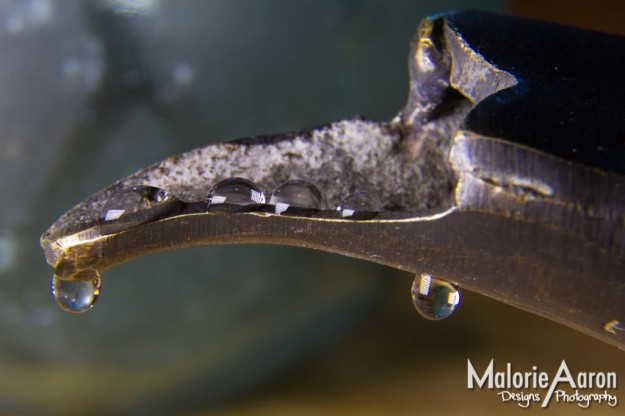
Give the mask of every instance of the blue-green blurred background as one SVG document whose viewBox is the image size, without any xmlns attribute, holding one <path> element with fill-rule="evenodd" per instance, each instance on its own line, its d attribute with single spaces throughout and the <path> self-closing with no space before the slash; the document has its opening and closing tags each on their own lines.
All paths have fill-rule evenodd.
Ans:
<svg viewBox="0 0 625 416">
<path fill-rule="evenodd" d="M 517 411 L 516 405 L 503 406 L 493 393 L 466 391 L 466 358 L 488 360 L 492 357 L 529 366 L 555 367 L 566 357 L 581 370 L 623 369 L 623 357 L 617 350 L 545 321 L 466 292 L 458 313 L 444 322 L 425 322 L 411 309 L 409 275 L 351 259 L 286 247 L 203 247 L 142 258 L 109 271 L 103 277 L 102 296 L 92 311 L 78 317 L 61 311 L 48 294 L 51 272 L 38 245 L 39 236 L 57 217 L 86 196 L 147 165 L 171 155 L 221 140 L 293 130 L 361 114 L 371 119 L 390 120 L 404 104 L 407 91 L 407 52 L 418 22 L 428 14 L 462 7 L 540 15 L 536 2 L 470 1 L 394 1 L 58 0 L 0 0 L 0 414 L 93 414 L 479 414 Z M 571 414 L 572 407 L 549 408 L 552 414 Z"/>
</svg>

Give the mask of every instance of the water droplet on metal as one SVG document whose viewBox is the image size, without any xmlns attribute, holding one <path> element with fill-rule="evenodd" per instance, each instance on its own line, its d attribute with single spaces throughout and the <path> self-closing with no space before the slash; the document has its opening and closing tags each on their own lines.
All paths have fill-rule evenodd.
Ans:
<svg viewBox="0 0 625 416">
<path fill-rule="evenodd" d="M 296 212 L 300 210 L 317 210 L 322 209 L 323 199 L 321 192 L 316 186 L 309 182 L 304 180 L 291 180 L 281 184 L 272 194 L 268 204 L 275 206 L 275 213 L 279 214 L 292 212 Z"/>
<path fill-rule="evenodd" d="M 376 197 L 365 192 L 355 192 L 344 199 L 338 207 L 337 210 L 339 211 L 341 218 L 357 219 L 369 219 L 375 216 L 379 212 L 381 211 L 381 205 L 379 201 Z"/>
<path fill-rule="evenodd" d="M 99 272 L 92 270 L 81 272 L 80 280 L 63 280 L 55 275 L 52 280 L 51 285 L 51 293 L 61 308 L 68 312 L 77 313 L 81 313 L 90 309 L 94 304 L 100 294 L 101 280 Z"/>
<path fill-rule="evenodd" d="M 416 276 L 412 286 L 412 297 L 414 306 L 421 315 L 427 319 L 436 320 L 444 319 L 452 314 L 460 302 L 460 291 L 450 283 L 434 278 L 430 275 L 426 274 L 421 274 Z"/>
<path fill-rule="evenodd" d="M 265 204 L 265 195 L 254 183 L 244 178 L 237 177 L 233 177 L 221 181 L 214 186 L 208 194 L 208 206 L 220 204 L 226 204 L 243 206 L 255 204 Z"/>
<path fill-rule="evenodd" d="M 100 220 L 100 233 L 105 235 L 117 232 L 137 226 L 163 217 L 178 212 L 182 204 L 175 196 L 162 189 L 150 186 L 133 186 L 121 190 L 113 195 L 102 209 Z"/>
</svg>

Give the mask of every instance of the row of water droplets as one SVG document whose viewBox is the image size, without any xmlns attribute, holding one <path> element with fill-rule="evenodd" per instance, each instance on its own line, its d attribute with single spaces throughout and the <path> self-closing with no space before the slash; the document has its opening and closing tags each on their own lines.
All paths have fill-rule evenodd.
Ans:
<svg viewBox="0 0 625 416">
<path fill-rule="evenodd" d="M 320 210 L 324 208 L 324 199 L 320 190 L 313 184 L 305 180 L 295 179 L 283 183 L 276 188 L 267 200 L 264 192 L 254 183 L 244 178 L 232 177 L 221 181 L 212 188 L 208 196 L 208 209 L 217 205 L 224 204 L 243 206 L 267 204 L 272 207 L 273 212 L 277 214 L 295 213 L 300 214 L 310 211 Z M 341 218 L 363 219 L 381 210 L 381 204 L 376 197 L 365 192 L 356 192 L 346 197 L 337 208 Z"/>
<path fill-rule="evenodd" d="M 318 188 L 310 182 L 302 180 L 291 180 L 279 185 L 271 195 L 267 205 L 265 195 L 258 186 L 244 178 L 234 177 L 220 181 L 209 192 L 207 198 L 207 210 L 222 207 L 239 207 L 265 205 L 271 206 L 276 214 L 301 213 L 322 209 L 324 203 L 322 194 Z M 103 207 L 99 219 L 99 230 L 101 235 L 107 235 L 137 226 L 173 214 L 182 207 L 181 202 L 172 194 L 163 189 L 142 185 L 122 189 L 110 197 Z M 101 277 L 97 270 L 81 270 L 81 275 L 69 280 L 54 276 L 51 283 L 51 293 L 61 307 L 68 312 L 83 312 L 91 308 L 99 296 L 101 285 Z M 357 192 L 344 199 L 337 209 L 342 218 L 360 219 L 381 209 L 378 200 L 362 192 Z"/>
<path fill-rule="evenodd" d="M 324 208 L 324 199 L 320 190 L 313 184 L 304 180 L 290 180 L 279 185 L 267 199 L 264 193 L 256 184 L 245 178 L 233 177 L 221 181 L 212 187 L 207 197 L 206 211 L 223 207 L 248 207 L 268 205 L 275 214 L 304 214 Z M 103 207 L 99 219 L 100 234 L 107 235 L 134 227 L 175 213 L 182 208 L 182 203 L 172 194 L 162 189 L 150 186 L 132 186 L 121 190 L 112 196 Z M 420 314 L 429 319 L 441 319 L 450 315 L 458 304 L 460 297 L 458 290 L 448 283 L 424 274 L 417 276 L 412 288 L 413 302 Z M 72 280 L 63 279 L 55 275 L 51 284 L 51 293 L 61 307 L 66 311 L 79 313 L 91 309 L 100 294 L 101 282 L 100 273 L 96 270 L 84 270 Z M 337 210 L 341 218 L 358 220 L 371 218 L 382 209 L 377 198 L 365 192 L 356 192 L 347 196 L 338 206 Z"/>
</svg>

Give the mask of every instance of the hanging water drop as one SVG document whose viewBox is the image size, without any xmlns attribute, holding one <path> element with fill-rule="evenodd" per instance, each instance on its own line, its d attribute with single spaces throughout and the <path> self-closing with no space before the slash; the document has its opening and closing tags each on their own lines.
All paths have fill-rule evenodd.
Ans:
<svg viewBox="0 0 625 416">
<path fill-rule="evenodd" d="M 346 218 L 358 220 L 361 219 L 369 219 L 375 216 L 379 212 L 381 211 L 381 205 L 379 201 L 376 197 L 365 192 L 355 192 L 344 199 L 338 207 L 337 209 L 341 217 L 342 218 Z"/>
<path fill-rule="evenodd" d="M 318 210 L 322 208 L 323 202 L 323 198 L 321 192 L 316 186 L 309 182 L 304 180 L 291 180 L 281 184 L 272 194 L 268 204 L 275 206 L 275 213 L 279 214 L 291 212 L 296 212 L 300 210 Z"/>
<path fill-rule="evenodd" d="M 265 195 L 254 183 L 244 178 L 236 177 L 232 177 L 218 182 L 210 191 L 208 195 L 208 207 L 219 204 L 226 204 L 244 206 L 255 204 L 265 204 Z"/>
<path fill-rule="evenodd" d="M 412 297 L 414 306 L 421 315 L 427 319 L 436 320 L 444 319 L 452 314 L 460 302 L 460 293 L 457 288 L 447 282 L 434 278 L 430 275 L 426 274 L 421 274 L 416 276 L 412 286 Z"/>
<path fill-rule="evenodd" d="M 51 284 L 51 293 L 61 308 L 68 312 L 81 313 L 90 309 L 94 304 L 100 294 L 101 280 L 99 272 L 92 270 L 81 272 L 80 280 L 64 280 L 54 275 Z"/>
<path fill-rule="evenodd" d="M 135 186 L 123 189 L 113 195 L 105 204 L 102 209 L 100 219 L 100 233 L 105 235 L 117 232 L 137 226 L 172 214 L 180 210 L 181 203 L 176 197 L 164 190 L 156 187 L 148 186 Z"/>
</svg>

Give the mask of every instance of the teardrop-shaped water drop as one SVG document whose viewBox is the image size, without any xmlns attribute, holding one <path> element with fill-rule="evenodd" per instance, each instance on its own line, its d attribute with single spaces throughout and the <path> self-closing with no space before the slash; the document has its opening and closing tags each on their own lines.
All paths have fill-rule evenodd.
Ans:
<svg viewBox="0 0 625 416">
<path fill-rule="evenodd" d="M 342 218 L 346 218 L 358 220 L 359 219 L 369 219 L 375 216 L 379 212 L 381 211 L 381 205 L 378 199 L 374 196 L 366 192 L 355 192 L 344 199 L 338 207 L 337 209 L 341 217 Z"/>
<path fill-rule="evenodd" d="M 321 192 L 316 186 L 309 182 L 304 180 L 290 180 L 280 185 L 272 194 L 268 204 L 275 206 L 275 214 L 287 213 L 302 210 L 318 210 L 322 208 L 323 202 L 323 198 Z"/>
<path fill-rule="evenodd" d="M 164 190 L 156 187 L 148 186 L 134 186 L 123 189 L 111 196 L 102 209 L 100 219 L 100 230 L 101 234 L 109 234 L 131 228 L 175 213 L 180 210 L 181 203 L 176 197 Z"/>
<path fill-rule="evenodd" d="M 434 278 L 428 274 L 421 274 L 416 276 L 412 286 L 412 297 L 414 306 L 421 315 L 427 319 L 436 320 L 444 319 L 452 314 L 460 302 L 460 291 L 450 283 Z"/>
<path fill-rule="evenodd" d="M 77 313 L 81 313 L 90 309 L 94 304 L 100 294 L 101 280 L 99 272 L 93 270 L 82 272 L 79 280 L 64 280 L 54 275 L 51 284 L 51 293 L 61 308 L 68 312 Z"/>
<path fill-rule="evenodd" d="M 265 204 L 265 196 L 258 186 L 249 180 L 244 178 L 236 177 L 232 177 L 218 182 L 210 191 L 208 195 L 208 208 L 212 205 L 225 204 L 244 206 L 255 204 Z"/>
</svg>

